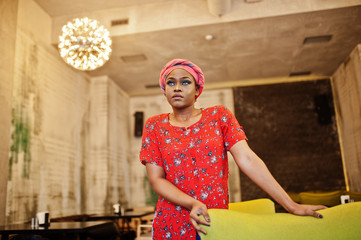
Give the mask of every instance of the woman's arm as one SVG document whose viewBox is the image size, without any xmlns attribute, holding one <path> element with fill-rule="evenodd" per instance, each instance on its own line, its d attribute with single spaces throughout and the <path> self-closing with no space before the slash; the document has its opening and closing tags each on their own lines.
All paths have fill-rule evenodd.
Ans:
<svg viewBox="0 0 361 240">
<path fill-rule="evenodd" d="M 163 168 L 153 164 L 147 163 L 146 165 L 147 175 L 153 190 L 160 196 L 176 205 L 179 205 L 191 211 L 190 214 L 190 219 L 197 232 L 201 232 L 206 234 L 206 231 L 197 224 L 209 225 L 210 219 L 208 214 L 206 205 L 183 192 L 165 178 L 165 173 Z M 207 221 L 205 221 L 198 216 L 202 214 Z"/>
<path fill-rule="evenodd" d="M 243 140 L 236 143 L 230 150 L 230 151 L 236 162 L 238 166 L 247 176 L 267 193 L 276 201 L 289 212 L 296 215 L 308 215 L 313 216 L 317 218 L 322 218 L 322 215 L 316 212 L 316 210 L 320 210 L 326 208 L 325 206 L 317 205 L 301 205 L 294 202 L 274 178 L 269 171 L 265 164 L 250 148 L 245 140 Z"/>
</svg>

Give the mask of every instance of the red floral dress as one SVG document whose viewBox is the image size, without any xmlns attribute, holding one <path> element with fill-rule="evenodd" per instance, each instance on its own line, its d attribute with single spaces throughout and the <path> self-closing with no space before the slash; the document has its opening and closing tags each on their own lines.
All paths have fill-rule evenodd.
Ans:
<svg viewBox="0 0 361 240">
<path fill-rule="evenodd" d="M 237 142 L 246 138 L 244 131 L 232 113 L 225 106 L 216 106 L 202 110 L 202 115 L 200 120 L 187 129 L 173 126 L 169 123 L 169 114 L 163 114 L 152 117 L 146 121 L 143 133 L 142 144 L 140 155 L 140 161 L 144 164 L 149 163 L 163 167 L 166 175 L 166 179 L 188 195 L 206 204 L 207 208 L 213 208 L 228 209 L 228 166 L 227 151 Z M 190 221 L 189 216 L 190 211 L 180 206 L 175 205 L 160 197 L 157 204 L 153 225 L 153 239 L 196 239 L 196 232 Z"/>
</svg>

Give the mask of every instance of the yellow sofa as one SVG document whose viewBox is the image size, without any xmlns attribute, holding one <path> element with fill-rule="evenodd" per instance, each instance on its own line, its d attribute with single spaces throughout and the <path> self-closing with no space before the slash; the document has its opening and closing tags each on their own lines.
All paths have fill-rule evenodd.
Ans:
<svg viewBox="0 0 361 240">
<path fill-rule="evenodd" d="M 303 204 L 325 205 L 326 206 L 330 207 L 335 206 L 341 204 L 341 195 L 348 195 L 350 196 L 350 200 L 357 201 L 361 201 L 361 192 L 348 191 L 344 190 L 338 190 L 334 191 L 312 191 L 308 192 L 292 193 L 288 193 L 291 198 L 296 202 Z"/>
<path fill-rule="evenodd" d="M 263 198 L 262 199 L 258 199 L 247 201 L 233 203 L 229 203 L 229 210 L 239 211 L 242 212 L 247 213 L 262 214 L 266 214 L 275 213 L 275 207 L 274 202 L 269 199 Z"/>
<path fill-rule="evenodd" d="M 272 201 L 268 199 L 260 199 L 237 204 L 229 204 L 230 210 L 218 209 L 209 209 L 209 214 L 211 218 L 211 226 L 202 226 L 207 230 L 207 235 L 201 234 L 201 240 L 208 240 L 271 240 L 275 239 L 280 240 L 288 239 L 293 240 L 309 240 L 313 239 L 318 240 L 361 240 L 361 202 L 357 202 L 340 205 L 319 211 L 323 216 L 323 220 L 308 216 L 297 216 L 287 213 L 274 213 L 274 206 Z M 261 207 L 264 210 L 260 211 Z M 245 206 L 240 205 L 245 204 Z"/>
</svg>

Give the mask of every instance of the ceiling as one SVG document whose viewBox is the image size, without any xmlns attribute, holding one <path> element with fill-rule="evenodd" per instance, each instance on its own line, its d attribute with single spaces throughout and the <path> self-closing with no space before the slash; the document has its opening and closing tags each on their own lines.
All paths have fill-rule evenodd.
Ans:
<svg viewBox="0 0 361 240">
<path fill-rule="evenodd" d="M 87 72 L 90 76 L 98 76 L 107 75 L 112 79 L 125 91 L 132 96 L 156 91 L 148 88 L 157 85 L 158 77 L 161 69 L 166 62 L 174 58 L 183 58 L 191 60 L 203 69 L 208 86 L 219 86 L 223 83 L 249 81 L 261 79 L 265 82 L 269 79 L 294 75 L 305 74 L 325 76 L 331 76 L 337 68 L 347 57 L 355 46 L 361 42 L 361 1 L 360 4 L 338 8 L 330 8 L 314 11 L 305 11 L 297 13 L 267 16 L 262 17 L 262 10 L 255 18 L 227 21 L 221 19 L 205 24 L 194 24 L 166 29 L 157 28 L 147 31 L 141 31 L 128 34 L 120 34 L 112 36 L 113 50 L 110 60 L 102 67 L 96 70 Z M 157 4 L 164 4 L 175 0 L 139 0 L 135 1 L 117 0 L 100 1 L 96 0 L 34 0 L 54 19 L 63 16 L 73 16 L 100 10 L 104 11 L 118 9 L 131 10 L 142 5 Z M 316 39 L 308 43 L 303 43 L 306 37 L 327 36 L 329 41 L 321 42 Z M 203 19 L 200 13 L 194 19 L 194 23 L 199 19 Z M 214 38 L 206 41 L 205 36 L 211 34 Z M 142 14 L 158 14 L 153 11 Z"/>
</svg>

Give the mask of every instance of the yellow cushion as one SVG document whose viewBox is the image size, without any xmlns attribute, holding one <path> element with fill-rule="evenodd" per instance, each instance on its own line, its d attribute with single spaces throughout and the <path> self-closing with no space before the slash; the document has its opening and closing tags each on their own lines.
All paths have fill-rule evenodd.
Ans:
<svg viewBox="0 0 361 240">
<path fill-rule="evenodd" d="M 242 212 L 249 213 L 262 214 L 271 213 L 275 213 L 275 209 L 274 202 L 269 199 L 263 198 L 265 199 L 259 199 L 247 201 L 233 203 L 229 203 L 229 210 L 241 211 Z"/>
<path fill-rule="evenodd" d="M 287 192 L 287 193 L 293 201 L 296 201 L 294 202 L 300 203 L 301 199 L 300 198 L 299 193 L 291 192 Z"/>
<path fill-rule="evenodd" d="M 300 203 L 303 204 L 321 205 L 330 206 L 328 207 L 339 205 L 341 202 L 340 197 L 342 193 L 342 191 L 333 191 L 329 192 L 302 192 L 299 194 L 300 198 Z"/>
<path fill-rule="evenodd" d="M 323 219 L 319 219 L 309 216 L 297 216 L 287 213 L 263 214 L 254 214 L 231 210 L 217 209 L 208 209 L 211 220 L 211 226 L 202 226 L 207 231 L 207 235 L 201 234 L 201 240 L 266 240 L 280 240 L 303 240 L 307 239 L 324 240 L 361 240 L 361 202 L 354 202 L 333 207 L 318 211 L 323 215 Z"/>
</svg>

